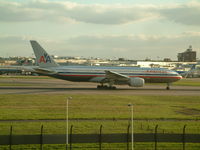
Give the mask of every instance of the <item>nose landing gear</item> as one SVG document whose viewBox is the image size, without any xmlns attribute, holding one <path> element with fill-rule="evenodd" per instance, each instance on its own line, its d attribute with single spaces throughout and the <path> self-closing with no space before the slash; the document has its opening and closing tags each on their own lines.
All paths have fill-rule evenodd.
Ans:
<svg viewBox="0 0 200 150">
<path fill-rule="evenodd" d="M 167 83 L 167 85 L 166 90 L 170 90 L 170 87 L 171 83 Z"/>
</svg>

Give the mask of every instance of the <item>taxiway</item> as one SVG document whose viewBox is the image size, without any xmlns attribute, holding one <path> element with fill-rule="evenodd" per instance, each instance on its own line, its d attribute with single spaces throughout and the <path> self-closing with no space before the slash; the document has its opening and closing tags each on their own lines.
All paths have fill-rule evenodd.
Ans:
<svg viewBox="0 0 200 150">
<path fill-rule="evenodd" d="M 155 85 L 148 84 L 143 87 L 139 88 L 137 88 L 126 86 L 117 86 L 117 90 L 100 90 L 96 88 L 96 83 L 71 82 L 57 79 L 27 79 L 3 78 L 5 79 L 0 79 L 0 94 L 102 94 L 117 95 L 115 94 L 124 95 L 193 95 L 200 96 L 200 87 L 198 86 L 174 86 L 172 85 L 170 90 L 165 90 L 166 86 L 165 84 L 161 84 Z"/>
</svg>

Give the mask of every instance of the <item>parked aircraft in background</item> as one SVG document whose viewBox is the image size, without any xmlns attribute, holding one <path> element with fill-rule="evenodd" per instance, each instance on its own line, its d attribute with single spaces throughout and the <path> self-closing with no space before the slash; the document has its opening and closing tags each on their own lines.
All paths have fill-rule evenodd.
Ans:
<svg viewBox="0 0 200 150">
<path fill-rule="evenodd" d="M 23 70 L 19 69 L 11 67 L 12 68 L 8 67 L 1 67 L 0 70 L 0 75 L 3 74 L 16 73 L 21 73 L 22 71 Z"/>
<path fill-rule="evenodd" d="M 186 78 L 199 78 L 200 76 L 200 68 L 195 66 L 199 65 L 197 64 L 198 65 L 194 64 L 194 66 L 193 64 L 189 71 L 175 71 L 178 73 L 183 77 Z"/>
<path fill-rule="evenodd" d="M 73 67 L 67 66 L 59 66 L 53 59 L 37 42 L 38 41 L 30 41 L 31 44 L 36 57 L 36 60 L 38 64 L 38 67 L 36 67 L 32 68 L 34 72 L 40 74 L 70 81 L 79 82 L 93 82 L 100 83 L 97 87 L 97 88 L 102 89 L 115 89 L 117 88 L 113 85 L 124 85 L 122 84 L 128 85 L 134 87 L 143 87 L 145 83 L 164 83 L 168 84 L 166 89 L 170 90 L 170 84 L 179 80 L 183 77 L 176 72 L 171 70 L 158 68 L 149 68 L 127 67 L 104 67 L 82 66 L 77 66 Z"/>
<path fill-rule="evenodd" d="M 12 65 L 14 66 L 1 66 L 0 69 L 0 75 L 5 74 L 17 74 L 30 75 L 31 72 L 33 72 L 35 71 L 31 68 L 35 68 L 35 66 L 16 66 Z"/>
</svg>

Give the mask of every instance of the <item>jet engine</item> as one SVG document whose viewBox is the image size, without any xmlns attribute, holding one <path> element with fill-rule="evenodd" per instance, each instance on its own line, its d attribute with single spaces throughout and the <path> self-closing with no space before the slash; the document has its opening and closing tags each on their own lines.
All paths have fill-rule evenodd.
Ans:
<svg viewBox="0 0 200 150">
<path fill-rule="evenodd" d="M 134 78 L 130 78 L 129 82 L 129 86 L 136 87 L 143 87 L 145 83 L 145 82 L 143 78 L 136 77 Z"/>
</svg>

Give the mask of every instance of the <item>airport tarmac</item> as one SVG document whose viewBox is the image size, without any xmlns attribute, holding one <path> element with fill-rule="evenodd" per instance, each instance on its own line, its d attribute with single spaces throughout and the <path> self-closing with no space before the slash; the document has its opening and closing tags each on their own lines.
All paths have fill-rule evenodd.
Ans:
<svg viewBox="0 0 200 150">
<path fill-rule="evenodd" d="M 97 84 L 96 83 L 72 82 L 62 80 L 58 79 L 28 79 L 6 78 L 2 78 L 4 79 L 0 79 L 0 94 L 103 94 L 103 95 L 107 94 L 112 95 L 112 94 L 117 95 L 115 94 L 124 95 L 193 95 L 200 96 L 200 87 L 198 86 L 174 86 L 172 85 L 170 90 L 166 90 L 166 84 L 164 84 L 152 85 L 148 84 L 143 87 L 139 88 L 137 88 L 126 86 L 117 86 L 117 90 L 100 90 L 96 88 Z M 197 79 L 199 83 L 200 79 Z"/>
</svg>

